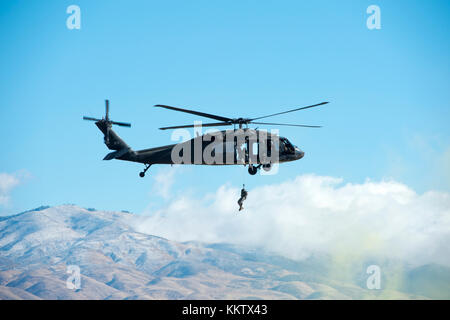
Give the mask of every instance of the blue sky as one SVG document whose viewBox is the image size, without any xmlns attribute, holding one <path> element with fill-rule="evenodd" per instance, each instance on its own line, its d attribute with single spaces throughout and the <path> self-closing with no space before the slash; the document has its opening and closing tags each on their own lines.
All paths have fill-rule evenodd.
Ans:
<svg viewBox="0 0 450 320">
<path fill-rule="evenodd" d="M 302 160 L 283 165 L 277 175 L 250 177 L 242 167 L 223 167 L 189 166 L 176 171 L 172 193 L 204 194 L 228 183 L 237 187 L 245 181 L 249 188 L 285 181 L 306 173 L 343 178 L 345 182 L 361 183 L 367 180 L 393 179 L 404 183 L 420 193 L 430 190 L 450 191 L 450 132 L 448 123 L 450 118 L 449 57 L 450 3 L 446 1 L 167 1 L 4 1 L 0 2 L 0 95 L 1 143 L 0 172 L 18 176 L 21 182 L 11 191 L 9 203 L 0 208 L 2 214 L 18 212 L 45 204 L 75 203 L 82 206 L 113 210 L 142 211 L 145 207 L 161 205 L 166 200 L 156 193 L 158 175 L 170 174 L 164 166 L 153 166 L 144 180 L 138 177 L 142 165 L 118 161 L 101 161 L 108 152 L 94 123 L 80 120 L 83 115 L 101 117 L 104 113 L 104 99 L 110 99 L 112 120 L 132 122 L 132 129 L 117 128 L 116 132 L 135 150 L 171 143 L 171 132 L 157 130 L 159 126 L 192 123 L 197 117 L 154 108 L 153 104 L 169 104 L 232 117 L 258 116 L 325 101 L 332 102 L 324 107 L 276 117 L 274 121 L 324 125 L 322 129 L 280 128 L 280 132 L 307 153 Z M 66 7 L 76 3 L 81 9 L 81 30 L 66 29 Z M 381 30 L 368 30 L 366 7 L 376 3 L 381 9 Z"/>
</svg>

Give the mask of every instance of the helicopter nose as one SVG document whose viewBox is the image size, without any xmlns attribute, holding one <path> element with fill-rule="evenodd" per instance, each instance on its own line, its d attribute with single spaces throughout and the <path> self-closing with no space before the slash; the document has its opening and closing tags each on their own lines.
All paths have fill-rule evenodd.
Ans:
<svg viewBox="0 0 450 320">
<path fill-rule="evenodd" d="M 297 155 L 297 159 L 302 159 L 303 158 L 305 153 L 302 151 L 300 150 L 296 152 Z"/>
</svg>

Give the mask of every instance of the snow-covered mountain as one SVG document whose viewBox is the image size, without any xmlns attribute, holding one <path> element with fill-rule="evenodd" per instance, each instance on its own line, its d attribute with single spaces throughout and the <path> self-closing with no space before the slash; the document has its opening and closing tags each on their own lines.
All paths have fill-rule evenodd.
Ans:
<svg viewBox="0 0 450 320">
<path fill-rule="evenodd" d="M 365 277 L 355 277 L 350 280 L 334 278 L 327 270 L 329 259 L 323 256 L 312 257 L 304 261 L 294 261 L 259 249 L 239 247 L 227 244 L 208 244 L 192 242 L 181 243 L 137 232 L 134 227 L 139 218 L 128 212 L 107 212 L 81 208 L 73 205 L 44 207 L 12 216 L 0 218 L 0 299 L 306 299 L 417 298 L 450 298 L 449 281 L 450 270 L 446 267 L 430 265 L 405 271 L 402 276 L 410 279 L 406 285 L 380 290 L 368 290 L 365 285 Z M 78 266 L 81 276 L 80 289 L 67 288 L 68 266 Z"/>
</svg>

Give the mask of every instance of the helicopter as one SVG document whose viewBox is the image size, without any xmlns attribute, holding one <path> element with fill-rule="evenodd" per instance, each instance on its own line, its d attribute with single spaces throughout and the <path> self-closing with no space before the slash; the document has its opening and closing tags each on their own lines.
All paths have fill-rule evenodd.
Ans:
<svg viewBox="0 0 450 320">
<path fill-rule="evenodd" d="M 112 127 L 114 125 L 125 127 L 131 127 L 130 123 L 112 121 L 109 117 L 109 100 L 105 100 L 106 113 L 104 118 L 100 119 L 84 116 L 83 120 L 94 121 L 99 130 L 103 133 L 105 145 L 113 151 L 106 155 L 103 160 L 110 160 L 114 159 L 135 162 L 144 164 L 144 169 L 138 175 L 143 178 L 152 165 L 157 164 L 235 165 L 241 165 L 248 166 L 249 175 L 255 175 L 261 168 L 269 172 L 273 164 L 295 161 L 303 158 L 305 153 L 287 139 L 275 133 L 264 130 L 252 129 L 247 126 L 251 124 L 273 126 L 284 126 L 314 128 L 321 128 L 321 126 L 316 126 L 297 124 L 275 123 L 260 122 L 259 120 L 279 115 L 316 107 L 329 103 L 325 102 L 254 118 L 230 118 L 202 112 L 165 105 L 157 105 L 153 107 L 191 114 L 215 120 L 219 122 L 199 124 L 171 126 L 158 128 L 162 130 L 185 129 L 189 128 L 202 127 L 234 126 L 233 129 L 209 132 L 179 143 L 135 151 L 119 137 Z"/>
</svg>

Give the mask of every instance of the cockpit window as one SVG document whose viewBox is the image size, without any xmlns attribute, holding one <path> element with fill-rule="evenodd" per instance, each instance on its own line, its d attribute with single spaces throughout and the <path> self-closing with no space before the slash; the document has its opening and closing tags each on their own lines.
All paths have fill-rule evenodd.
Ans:
<svg viewBox="0 0 450 320">
<path fill-rule="evenodd" d="M 294 147 L 286 138 L 280 137 L 280 146 L 281 152 L 292 154 L 296 153 L 295 152 L 295 148 Z"/>
</svg>

